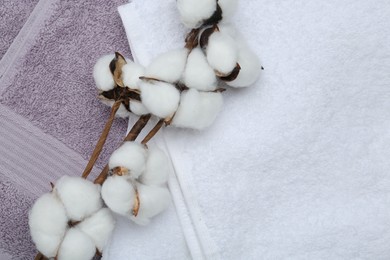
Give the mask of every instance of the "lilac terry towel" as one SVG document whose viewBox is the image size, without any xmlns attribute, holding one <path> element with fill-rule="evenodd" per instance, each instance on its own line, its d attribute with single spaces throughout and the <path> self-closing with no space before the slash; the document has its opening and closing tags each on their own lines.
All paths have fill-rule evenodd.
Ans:
<svg viewBox="0 0 390 260">
<path fill-rule="evenodd" d="M 0 259 L 31 259 L 36 252 L 30 239 L 27 224 L 27 213 L 34 199 L 41 194 L 50 190 L 49 182 L 54 181 L 63 174 L 80 175 L 84 168 L 109 114 L 109 108 L 99 103 L 92 75 L 93 65 L 99 57 L 109 52 L 122 51 L 126 56 L 130 56 L 125 34 L 116 8 L 126 0 L 88 0 L 84 1 L 58 0 L 40 0 L 22 28 L 9 28 L 3 33 L 10 38 L 15 38 L 0 62 L 0 206 Z M 126 131 L 127 122 L 122 119 L 116 119 L 106 146 L 96 168 L 94 174 L 105 164 L 110 153 L 121 141 Z M 13 9 L 1 4 L 1 13 L 18 12 L 19 8 Z M 20 31 L 16 37 L 9 32 Z"/>
</svg>

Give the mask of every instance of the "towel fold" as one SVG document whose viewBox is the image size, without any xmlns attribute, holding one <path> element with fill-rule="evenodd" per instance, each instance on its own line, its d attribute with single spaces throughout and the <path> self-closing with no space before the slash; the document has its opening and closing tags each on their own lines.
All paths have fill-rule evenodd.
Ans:
<svg viewBox="0 0 390 260">
<path fill-rule="evenodd" d="M 313 2 L 288 0 L 284 2 L 247 0 L 240 1 L 234 23 L 262 60 L 265 70 L 260 80 L 251 88 L 227 91 L 224 95 L 225 105 L 214 125 L 202 132 L 169 128 L 164 131 L 162 136 L 172 160 L 179 189 L 171 189 L 175 201 L 183 201 L 187 209 L 177 211 L 182 230 L 193 230 L 184 233 L 192 257 L 196 259 L 354 259 L 390 259 L 390 185 L 390 133 L 390 19 L 390 7 L 387 1 L 339 1 Z M 183 45 L 185 29 L 180 24 L 174 0 L 158 2 L 149 0 L 135 1 L 119 9 L 134 57 L 145 66 L 159 53 Z M 110 259 L 125 259 L 131 256 L 131 249 L 111 247 Z M 142 259 L 171 258 L 157 249 L 155 255 L 148 255 Z M 113 240 L 127 239 L 128 235 L 117 229 Z M 154 224 L 163 228 L 162 220 L 157 219 Z M 148 240 L 139 245 L 148 249 Z"/>
</svg>

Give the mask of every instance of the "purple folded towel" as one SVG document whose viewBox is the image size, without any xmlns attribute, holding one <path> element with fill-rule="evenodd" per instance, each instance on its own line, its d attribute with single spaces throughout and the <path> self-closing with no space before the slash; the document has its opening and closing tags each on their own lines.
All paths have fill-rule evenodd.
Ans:
<svg viewBox="0 0 390 260">
<path fill-rule="evenodd" d="M 92 76 L 93 65 L 99 57 L 109 52 L 120 51 L 129 57 L 130 52 L 116 7 L 122 4 L 127 0 L 87 0 L 83 1 L 59 0 L 40 0 L 0 62 L 0 193 L 2 202 L 0 206 L 1 219 L 0 224 L 0 258 L 7 254 L 14 259 L 31 259 L 36 252 L 29 236 L 27 224 L 28 210 L 35 198 L 41 194 L 50 190 L 49 181 L 54 181 L 63 174 L 80 175 L 91 153 L 109 114 L 109 110 L 96 99 L 97 94 Z M 116 119 L 106 145 L 93 173 L 96 174 L 107 161 L 109 155 L 121 141 L 126 131 L 127 123 L 122 119 Z M 27 15 L 27 5 L 31 6 L 34 1 L 22 1 L 18 8 L 8 8 L 6 4 L 0 6 L 0 13 L 17 12 L 22 8 Z M 16 25 L 12 22 L 4 33 L 9 38 L 16 37 L 11 32 L 19 31 L 20 23 Z M 1 43 L 1 48 L 7 48 L 6 44 Z"/>
</svg>

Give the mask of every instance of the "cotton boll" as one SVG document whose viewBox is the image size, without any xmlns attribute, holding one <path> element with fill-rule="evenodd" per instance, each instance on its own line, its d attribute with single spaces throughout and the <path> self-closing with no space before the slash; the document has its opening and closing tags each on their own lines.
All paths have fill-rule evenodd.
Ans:
<svg viewBox="0 0 390 260">
<path fill-rule="evenodd" d="M 216 9 L 216 0 L 177 0 L 177 6 L 183 23 L 186 27 L 191 28 L 196 28 L 202 25 L 203 21 L 211 17 Z"/>
<path fill-rule="evenodd" d="M 136 223 L 140 225 L 145 225 L 149 223 L 151 218 L 155 216 L 165 210 L 169 206 L 171 198 L 168 190 L 166 187 L 150 186 L 144 185 L 137 182 L 138 193 L 139 191 L 140 206 L 138 214 L 136 217 L 133 216 L 129 217 Z"/>
<path fill-rule="evenodd" d="M 92 240 L 84 233 L 77 228 L 71 228 L 66 234 L 58 253 L 58 260 L 83 260 L 92 259 L 96 252 L 96 248 Z"/>
<path fill-rule="evenodd" d="M 188 51 L 185 47 L 181 49 L 173 50 L 162 54 L 155 58 L 145 70 L 145 76 L 148 77 L 157 79 L 168 82 L 173 83 L 177 82 L 180 78 L 184 69 L 188 55 Z"/>
<path fill-rule="evenodd" d="M 145 71 L 144 67 L 131 61 L 128 61 L 127 64 L 122 67 L 122 78 L 124 85 L 133 89 L 138 89 L 138 85 L 139 77 L 143 76 Z"/>
<path fill-rule="evenodd" d="M 115 115 L 117 117 L 124 118 L 128 118 L 130 115 L 131 114 L 130 111 L 127 110 L 123 104 L 121 104 Z M 101 99 L 101 102 L 106 105 L 110 107 L 112 107 L 115 102 L 116 101 L 111 100 Z"/>
<path fill-rule="evenodd" d="M 242 41 L 239 44 L 239 51 L 238 62 L 241 68 L 239 73 L 236 79 L 232 81 L 225 83 L 228 85 L 234 87 L 246 87 L 251 85 L 255 83 L 259 76 L 262 69 L 260 63 L 258 56 Z"/>
<path fill-rule="evenodd" d="M 113 175 L 115 176 L 110 177 L 103 183 L 102 188 L 101 194 L 104 201 L 107 206 L 114 212 L 120 215 L 124 215 L 125 216 L 131 214 L 134 205 L 135 199 L 135 191 L 133 186 L 129 183 L 127 178 L 123 176 L 117 176 Z"/>
<path fill-rule="evenodd" d="M 78 230 L 79 229 L 90 237 L 99 251 L 102 252 L 115 226 L 115 220 L 108 208 L 103 208 L 97 212 L 93 215 L 77 225 Z"/>
<path fill-rule="evenodd" d="M 47 193 L 39 198 L 32 207 L 29 213 L 29 225 L 32 239 L 34 242 L 39 252 L 49 258 L 57 256 L 56 255 L 60 244 L 65 234 L 68 220 L 64 207 L 57 197 L 51 193 Z"/>
<path fill-rule="evenodd" d="M 149 114 L 149 112 L 145 106 L 140 102 L 136 101 L 131 101 L 130 104 L 130 109 L 135 115 L 139 115 L 139 116 L 147 114 Z"/>
<path fill-rule="evenodd" d="M 93 75 L 96 85 L 99 90 L 106 91 L 113 89 L 115 85 L 114 79 L 109 67 L 111 61 L 115 58 L 115 54 L 111 54 L 103 56 L 102 57 L 98 59 L 93 69 Z"/>
<path fill-rule="evenodd" d="M 62 176 L 57 182 L 55 186 L 55 190 L 65 207 L 68 217 L 73 221 L 80 221 L 97 211 L 102 207 L 102 201 L 100 197 L 100 186 L 80 177 Z"/>
<path fill-rule="evenodd" d="M 238 56 L 238 50 L 235 41 L 231 36 L 226 33 L 215 31 L 209 38 L 207 47 L 206 52 L 207 56 L 207 60 L 212 68 L 213 68 L 218 72 L 224 74 L 228 74 L 233 70 L 236 65 Z"/>
<path fill-rule="evenodd" d="M 223 104 L 223 99 L 221 93 L 206 92 L 200 92 L 194 89 L 182 92 L 180 105 L 171 124 L 178 127 L 192 128 L 201 130 L 211 125 L 214 121 L 217 115 L 221 109 Z"/>
<path fill-rule="evenodd" d="M 147 159 L 145 172 L 140 176 L 140 183 L 147 185 L 161 185 L 167 182 L 168 176 L 170 171 L 169 164 L 170 163 L 168 158 L 162 150 L 156 147 L 150 147 L 148 157 Z"/>
<path fill-rule="evenodd" d="M 218 0 L 218 3 L 222 10 L 222 15 L 224 20 L 229 19 L 231 18 L 237 9 L 237 0 Z"/>
<path fill-rule="evenodd" d="M 148 81 L 144 80 L 140 83 L 141 95 L 141 99 L 144 106 L 153 114 L 161 118 L 165 118 L 172 115 L 176 110 L 178 106 L 180 98 L 180 92 L 172 84 L 156 81 Z"/>
<path fill-rule="evenodd" d="M 143 145 L 133 142 L 124 142 L 118 149 L 114 151 L 109 160 L 109 168 L 112 169 L 116 167 L 124 167 L 129 170 L 130 176 L 133 178 L 138 178 L 140 174 L 144 171 L 145 168 L 147 152 Z"/>
<path fill-rule="evenodd" d="M 215 90 L 217 85 L 217 80 L 213 68 L 210 67 L 204 54 L 199 47 L 192 50 L 188 57 L 187 64 L 183 76 L 183 81 L 186 86 L 190 88 L 194 88 L 200 90 L 209 91 Z"/>
</svg>

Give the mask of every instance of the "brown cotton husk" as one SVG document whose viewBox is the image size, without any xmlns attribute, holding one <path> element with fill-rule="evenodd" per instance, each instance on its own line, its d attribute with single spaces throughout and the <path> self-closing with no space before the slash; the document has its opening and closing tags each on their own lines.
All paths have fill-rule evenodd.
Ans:
<svg viewBox="0 0 390 260">
<path fill-rule="evenodd" d="M 136 217 L 138 215 L 140 207 L 140 201 L 138 189 L 135 186 L 135 200 L 132 212 L 133 216 Z"/>
<path fill-rule="evenodd" d="M 185 39 L 185 48 L 191 50 L 197 47 L 198 45 L 198 41 L 200 29 L 196 28 L 198 29 L 192 29 L 187 35 Z"/>
<path fill-rule="evenodd" d="M 118 86 L 123 87 L 124 87 L 124 84 L 122 78 L 122 67 L 127 63 L 123 55 L 118 52 L 115 52 L 115 57 L 111 62 L 109 66 L 110 66 L 110 70 L 113 75 L 114 81 Z"/>
<path fill-rule="evenodd" d="M 241 69 L 240 65 L 237 63 L 235 67 L 229 75 L 223 75 L 219 76 L 218 73 L 216 73 L 219 78 L 220 79 L 224 81 L 230 82 L 231 81 L 235 80 L 239 74 L 239 73 Z"/>
<path fill-rule="evenodd" d="M 219 31 L 219 29 L 217 25 L 215 25 L 213 26 L 208 28 L 203 31 L 200 36 L 199 43 L 200 47 L 203 49 L 205 49 L 207 47 L 210 36 L 216 31 Z"/>
<path fill-rule="evenodd" d="M 128 169 L 124 167 L 119 166 L 117 167 L 116 167 L 111 170 L 112 172 L 112 174 L 116 175 L 121 176 L 129 174 L 129 170 Z"/>
<path fill-rule="evenodd" d="M 202 26 L 206 26 L 218 24 L 217 23 L 222 20 L 222 10 L 218 3 L 217 2 L 216 10 L 214 12 L 211 17 L 204 21 Z"/>
</svg>

